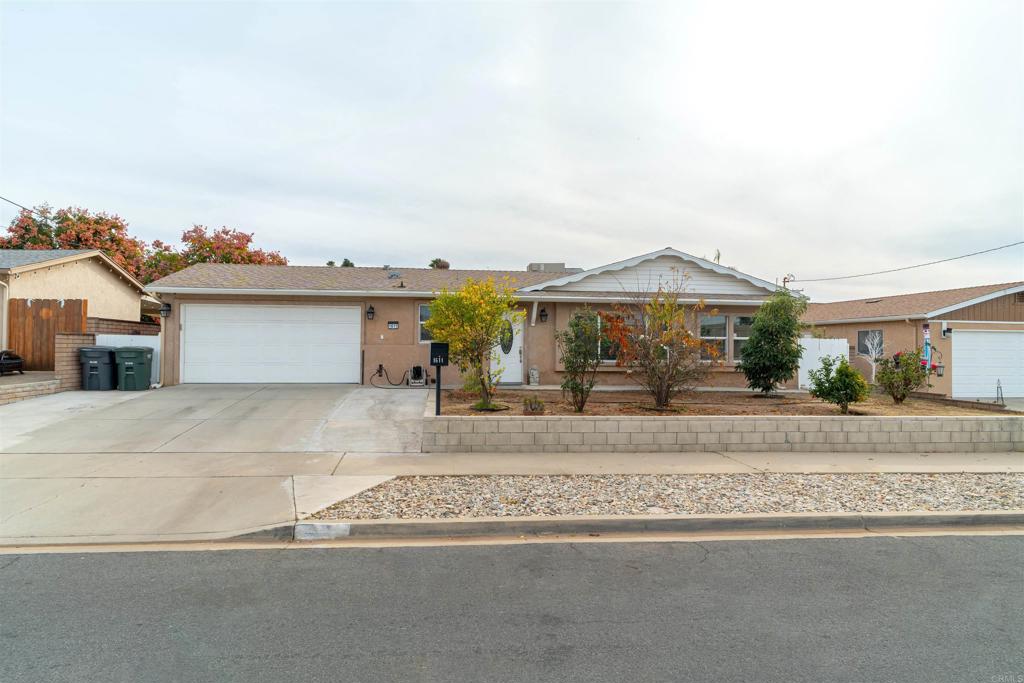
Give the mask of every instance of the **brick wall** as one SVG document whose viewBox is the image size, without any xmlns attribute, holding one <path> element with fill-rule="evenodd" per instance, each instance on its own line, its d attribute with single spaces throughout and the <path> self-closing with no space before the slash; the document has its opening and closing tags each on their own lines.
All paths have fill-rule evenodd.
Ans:
<svg viewBox="0 0 1024 683">
<path fill-rule="evenodd" d="M 428 416 L 424 417 L 422 452 L 631 452 L 744 451 L 899 452 L 969 452 L 1024 451 L 1024 416 L 942 417 L 863 417 L 845 416 L 697 417 L 485 416 Z"/>
<path fill-rule="evenodd" d="M 81 370 L 78 351 L 79 347 L 94 345 L 96 337 L 92 334 L 56 334 L 55 339 L 55 378 L 59 385 L 58 391 L 81 390 Z"/>
<path fill-rule="evenodd" d="M 86 333 L 91 334 L 126 334 L 159 335 L 161 326 L 157 323 L 148 323 L 89 317 L 86 322 Z"/>
<path fill-rule="evenodd" d="M 58 381 L 55 379 L 24 384 L 0 386 L 0 405 L 6 404 L 38 396 L 56 393 L 60 390 Z"/>
</svg>

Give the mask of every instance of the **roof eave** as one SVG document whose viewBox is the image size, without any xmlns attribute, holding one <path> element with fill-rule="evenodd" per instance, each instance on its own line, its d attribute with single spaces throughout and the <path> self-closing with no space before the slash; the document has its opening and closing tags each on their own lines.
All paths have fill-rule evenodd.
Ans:
<svg viewBox="0 0 1024 683">
<path fill-rule="evenodd" d="M 1018 285 L 993 292 L 942 308 L 937 309 L 926 314 L 928 318 L 937 317 L 956 310 L 986 302 L 993 299 L 1020 292 L 1024 292 L 1024 285 Z"/>
<path fill-rule="evenodd" d="M 804 320 L 804 324 L 817 325 L 848 324 L 883 322 L 897 322 L 915 320 L 925 320 L 930 316 L 923 314 L 911 314 L 907 315 L 883 316 L 864 318 L 851 318 L 828 320 Z"/>
</svg>

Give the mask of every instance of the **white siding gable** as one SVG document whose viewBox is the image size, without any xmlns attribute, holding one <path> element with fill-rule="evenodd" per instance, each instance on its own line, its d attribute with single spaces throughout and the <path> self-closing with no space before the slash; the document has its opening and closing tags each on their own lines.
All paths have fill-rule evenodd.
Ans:
<svg viewBox="0 0 1024 683">
<path fill-rule="evenodd" d="M 676 256 L 665 255 L 617 270 L 607 270 L 589 275 L 577 281 L 543 288 L 544 292 L 652 292 L 657 290 L 659 283 L 668 288 L 685 278 L 684 292 L 699 294 L 718 294 L 764 296 L 771 294 L 770 290 L 757 286 L 746 280 L 731 275 L 718 273 Z"/>
</svg>

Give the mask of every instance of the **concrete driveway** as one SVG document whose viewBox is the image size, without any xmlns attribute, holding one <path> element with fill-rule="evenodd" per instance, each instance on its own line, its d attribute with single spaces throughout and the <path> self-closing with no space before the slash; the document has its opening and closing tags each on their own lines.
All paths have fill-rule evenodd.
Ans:
<svg viewBox="0 0 1024 683">
<path fill-rule="evenodd" d="M 219 539 L 284 525 L 388 479 L 390 475 L 349 475 L 335 472 L 345 454 L 418 453 L 426 390 L 391 390 L 339 385 L 184 385 L 145 392 L 69 392 L 0 406 L 0 545 Z"/>
<path fill-rule="evenodd" d="M 181 385 L 142 393 L 108 392 L 73 392 L 12 404 L 0 411 L 0 452 L 33 453 L 202 453 L 419 452 L 426 390 L 392 390 L 343 385 Z"/>
</svg>

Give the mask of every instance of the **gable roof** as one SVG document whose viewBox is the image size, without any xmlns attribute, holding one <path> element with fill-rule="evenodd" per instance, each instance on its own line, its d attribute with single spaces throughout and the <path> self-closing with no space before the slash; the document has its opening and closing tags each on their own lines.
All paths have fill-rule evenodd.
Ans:
<svg viewBox="0 0 1024 683">
<path fill-rule="evenodd" d="M 80 250 L 68 249 L 46 250 L 18 249 L 0 249 L 0 270 L 7 270 L 66 258 L 70 256 L 92 253 L 97 250 Z"/>
<path fill-rule="evenodd" d="M 88 258 L 97 258 L 119 276 L 124 278 L 130 285 L 141 293 L 145 292 L 145 287 L 131 274 L 101 251 L 96 249 L 86 250 L 61 249 L 55 250 L 10 249 L 0 249 L 0 271 L 10 273 L 32 270 Z"/>
<path fill-rule="evenodd" d="M 497 280 L 507 277 L 517 286 L 529 285 L 552 277 L 552 272 L 468 270 L 417 268 L 348 267 L 228 264 L 207 263 L 194 265 L 151 283 L 146 290 L 156 293 L 201 293 L 205 290 L 236 292 L 298 293 L 307 292 L 323 294 L 364 294 L 371 293 L 394 296 L 411 296 L 460 287 L 469 278 L 480 280 L 490 278 Z"/>
<path fill-rule="evenodd" d="M 832 323 L 848 321 L 868 321 L 884 319 L 926 319 L 994 298 L 1024 290 L 1024 281 L 985 285 L 971 287 L 851 300 L 828 303 L 810 303 L 804 321 L 811 323 Z"/>
<path fill-rule="evenodd" d="M 770 291 L 778 289 L 777 285 L 707 260 L 682 252 L 671 247 L 591 269 L 569 274 L 522 288 L 524 292 L 534 292 L 541 291 L 550 287 L 557 287 L 577 282 L 591 276 L 603 273 L 618 271 L 633 267 L 645 262 L 666 256 L 671 256 L 692 262 L 701 267 L 719 274 L 731 276 Z"/>
</svg>

